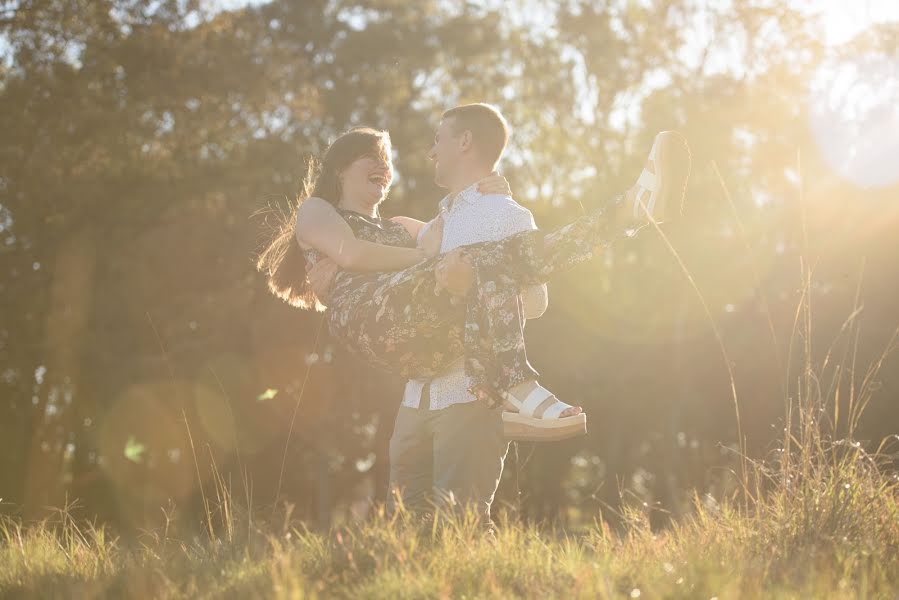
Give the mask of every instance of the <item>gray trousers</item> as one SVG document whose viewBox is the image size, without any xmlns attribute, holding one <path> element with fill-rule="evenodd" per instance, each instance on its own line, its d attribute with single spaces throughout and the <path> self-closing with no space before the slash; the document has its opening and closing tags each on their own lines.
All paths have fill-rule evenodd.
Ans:
<svg viewBox="0 0 899 600">
<path fill-rule="evenodd" d="M 490 509 L 500 480 L 509 443 L 504 437 L 500 410 L 488 408 L 481 400 L 452 405 L 440 410 L 400 406 L 389 448 L 390 468 L 390 495 L 389 508 L 392 512 L 396 507 L 396 495 L 400 496 L 406 508 L 417 513 L 427 512 L 434 506 L 459 508 L 473 505 L 487 526 L 492 528 Z M 428 398 L 426 393 L 420 404 L 426 408 Z"/>
</svg>

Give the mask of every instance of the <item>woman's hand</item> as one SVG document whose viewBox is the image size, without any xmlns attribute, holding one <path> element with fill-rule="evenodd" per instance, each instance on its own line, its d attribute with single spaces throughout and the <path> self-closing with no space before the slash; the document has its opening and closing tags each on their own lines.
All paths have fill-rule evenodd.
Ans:
<svg viewBox="0 0 899 600">
<path fill-rule="evenodd" d="M 441 214 L 426 226 L 427 228 L 418 240 L 417 246 L 425 252 L 428 257 L 437 255 L 440 251 L 443 235 L 443 219 Z"/>
<path fill-rule="evenodd" d="M 491 175 L 478 182 L 478 190 L 481 194 L 490 195 L 488 194 L 502 195 L 512 197 L 512 192 L 508 182 L 505 177 L 494 172 Z"/>
</svg>

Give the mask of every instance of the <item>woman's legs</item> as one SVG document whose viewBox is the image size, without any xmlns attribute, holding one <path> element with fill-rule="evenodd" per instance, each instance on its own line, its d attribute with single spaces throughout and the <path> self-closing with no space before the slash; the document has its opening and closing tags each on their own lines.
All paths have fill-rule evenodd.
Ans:
<svg viewBox="0 0 899 600">
<path fill-rule="evenodd" d="M 537 230 L 518 233 L 499 241 L 468 245 L 458 249 L 466 262 L 472 266 L 473 282 L 466 299 L 465 332 L 466 372 L 475 380 L 474 392 L 491 403 L 498 403 L 497 392 L 536 379 L 537 373 L 530 365 L 526 357 L 520 296 L 522 286 L 544 283 L 552 274 L 572 267 L 591 258 L 597 250 L 612 244 L 615 222 L 607 216 L 611 211 L 600 209 L 550 233 Z"/>
</svg>

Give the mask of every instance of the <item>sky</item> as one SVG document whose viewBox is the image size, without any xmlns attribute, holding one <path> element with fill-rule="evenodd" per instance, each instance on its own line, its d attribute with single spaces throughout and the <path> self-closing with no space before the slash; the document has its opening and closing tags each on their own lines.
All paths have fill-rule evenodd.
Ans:
<svg viewBox="0 0 899 600">
<path fill-rule="evenodd" d="M 822 14 L 824 26 L 828 41 L 832 44 L 839 44 L 847 41 L 870 25 L 875 23 L 899 21 L 899 0 L 797 0 L 796 5 L 810 12 Z"/>
</svg>

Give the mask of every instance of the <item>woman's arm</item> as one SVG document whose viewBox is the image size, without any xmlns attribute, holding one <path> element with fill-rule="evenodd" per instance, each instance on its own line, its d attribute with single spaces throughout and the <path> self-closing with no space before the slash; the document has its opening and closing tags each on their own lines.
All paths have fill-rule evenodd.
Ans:
<svg viewBox="0 0 899 600">
<path fill-rule="evenodd" d="M 334 209 L 332 205 L 323 199 L 312 197 L 302 202 L 298 210 L 296 225 L 296 238 L 301 245 L 310 246 L 320 251 L 333 260 L 341 269 L 360 272 L 401 270 L 425 259 L 427 255 L 422 249 L 389 246 L 358 239 L 344 219 Z"/>
<path fill-rule="evenodd" d="M 389 218 L 389 220 L 395 222 L 404 226 L 414 241 L 416 240 L 421 229 L 425 224 L 427 223 L 410 217 L 400 216 Z"/>
</svg>

